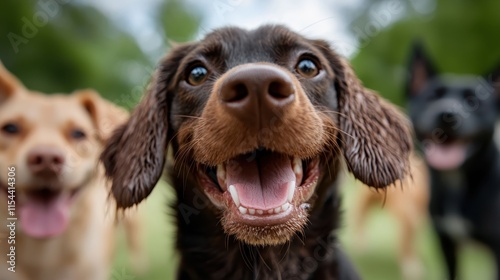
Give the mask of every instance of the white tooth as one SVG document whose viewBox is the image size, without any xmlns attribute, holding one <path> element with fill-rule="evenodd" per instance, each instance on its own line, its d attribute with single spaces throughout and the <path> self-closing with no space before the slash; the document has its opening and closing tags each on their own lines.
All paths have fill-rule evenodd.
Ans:
<svg viewBox="0 0 500 280">
<path fill-rule="evenodd" d="M 254 215 L 256 211 L 255 209 L 250 208 L 248 209 L 249 213 L 249 214 Z"/>
<path fill-rule="evenodd" d="M 239 206 L 240 204 L 240 203 L 239 199 L 238 194 L 234 185 L 230 185 L 228 189 L 234 202 L 237 205 L 235 206 Z"/>
<path fill-rule="evenodd" d="M 281 208 L 282 208 L 283 211 L 286 211 L 290 206 L 291 205 L 287 202 L 288 203 L 283 204 Z"/>
<path fill-rule="evenodd" d="M 296 189 L 295 183 L 296 185 L 295 181 L 291 181 L 289 184 L 288 189 L 287 201 L 291 203 L 294 195 L 295 187 Z"/>
<path fill-rule="evenodd" d="M 246 214 L 247 212 L 247 208 L 241 206 L 238 208 L 239 210 L 242 214 Z"/>
<path fill-rule="evenodd" d="M 258 209 L 257 211 L 256 209 L 257 214 L 262 215 L 263 214 L 263 210 Z"/>
<path fill-rule="evenodd" d="M 299 158 L 295 157 L 294 156 L 293 163 L 293 167 L 294 173 L 298 175 L 302 173 L 302 162 Z"/>
<path fill-rule="evenodd" d="M 281 207 L 278 207 L 274 209 L 275 214 L 276 213 L 280 213 L 281 211 Z"/>
<path fill-rule="evenodd" d="M 226 172 L 225 168 L 223 164 L 219 164 L 217 167 L 217 177 L 222 180 L 225 181 L 226 179 Z"/>
<path fill-rule="evenodd" d="M 266 212 L 269 214 L 273 214 L 274 213 L 274 209 L 270 209 Z"/>
</svg>

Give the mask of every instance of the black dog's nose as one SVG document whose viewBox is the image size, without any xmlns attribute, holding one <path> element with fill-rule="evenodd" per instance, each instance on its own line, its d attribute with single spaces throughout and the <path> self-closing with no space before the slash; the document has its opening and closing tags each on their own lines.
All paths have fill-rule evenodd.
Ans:
<svg viewBox="0 0 500 280">
<path fill-rule="evenodd" d="M 279 116 L 288 105 L 292 104 L 295 100 L 295 89 L 291 77 L 283 70 L 275 66 L 263 64 L 246 64 L 229 73 L 227 77 L 223 80 L 220 88 L 219 97 L 222 104 L 227 111 L 249 125 L 260 123 L 262 127 L 269 126 L 275 116 Z"/>
<path fill-rule="evenodd" d="M 438 117 L 441 122 L 441 123 L 451 125 L 455 123 L 458 119 L 458 115 L 456 113 L 452 112 L 441 112 Z"/>
</svg>

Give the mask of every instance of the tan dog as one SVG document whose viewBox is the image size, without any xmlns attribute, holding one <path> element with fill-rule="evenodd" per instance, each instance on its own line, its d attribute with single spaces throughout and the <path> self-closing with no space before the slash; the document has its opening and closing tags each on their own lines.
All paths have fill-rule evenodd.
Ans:
<svg viewBox="0 0 500 280">
<path fill-rule="evenodd" d="M 416 240 L 420 227 L 427 216 L 427 210 L 429 198 L 429 179 L 427 169 L 421 158 L 414 154 L 411 158 L 411 168 L 412 178 L 407 178 L 402 185 L 397 184 L 386 189 L 386 195 L 384 198 L 384 192 L 378 192 L 365 188 L 361 188 L 357 196 L 358 197 L 355 211 L 355 215 L 356 232 L 360 235 L 364 235 L 364 225 L 370 209 L 374 207 L 381 207 L 395 217 L 400 227 L 399 261 L 403 276 L 405 280 L 423 279 L 423 266 L 416 249 Z M 357 239 L 362 242 L 365 239 L 361 237 Z"/>
<path fill-rule="evenodd" d="M 27 89 L 0 64 L 0 219 L 12 227 L 2 226 L 0 230 L 0 280 L 101 280 L 108 279 L 113 256 L 115 222 L 115 203 L 107 196 L 108 190 L 97 160 L 105 139 L 115 127 L 126 120 L 129 114 L 105 100 L 92 90 L 82 90 L 69 95 L 44 95 Z M 125 220 L 133 252 L 138 249 L 137 223 L 137 217 L 132 215 Z"/>
</svg>

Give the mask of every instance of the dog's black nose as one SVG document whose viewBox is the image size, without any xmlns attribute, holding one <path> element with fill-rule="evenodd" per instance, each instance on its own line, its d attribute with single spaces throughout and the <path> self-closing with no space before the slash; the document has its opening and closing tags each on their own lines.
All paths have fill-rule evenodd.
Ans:
<svg viewBox="0 0 500 280">
<path fill-rule="evenodd" d="M 247 124 L 252 125 L 260 122 L 260 127 L 268 127 L 275 117 L 279 117 L 284 109 L 295 101 L 295 88 L 291 77 L 283 70 L 275 66 L 263 64 L 245 64 L 236 68 L 228 73 L 227 77 L 222 81 L 219 94 L 219 98 L 225 109 L 231 114 L 237 117 Z"/>
<path fill-rule="evenodd" d="M 39 176 L 54 176 L 59 174 L 62 170 L 65 160 L 64 154 L 59 149 L 50 147 L 38 147 L 33 149 L 28 153 L 27 160 L 27 164 L 32 173 Z"/>
<path fill-rule="evenodd" d="M 438 119 L 441 123 L 442 124 L 446 126 L 453 126 L 458 120 L 458 114 L 457 114 L 453 112 L 443 112 L 438 115 Z"/>
</svg>

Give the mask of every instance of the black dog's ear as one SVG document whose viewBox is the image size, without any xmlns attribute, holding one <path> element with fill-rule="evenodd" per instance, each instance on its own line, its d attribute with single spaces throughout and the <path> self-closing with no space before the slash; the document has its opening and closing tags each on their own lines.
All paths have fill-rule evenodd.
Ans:
<svg viewBox="0 0 500 280">
<path fill-rule="evenodd" d="M 423 45 L 419 40 L 413 43 L 412 51 L 408 65 L 409 68 L 407 73 L 406 84 L 406 93 L 408 97 L 410 97 L 418 94 L 426 83 L 433 77 L 436 75 L 436 69 L 428 56 L 425 51 Z"/>
<path fill-rule="evenodd" d="M 347 61 L 339 57 L 335 57 L 333 65 L 337 75 L 336 80 L 340 114 L 341 143 L 345 159 L 349 170 L 358 179 L 370 187 L 382 188 L 402 179 L 407 175 L 409 168 L 409 156 L 413 147 L 409 120 L 394 106 L 374 92 L 364 88 Z"/>
<path fill-rule="evenodd" d="M 495 91 L 495 99 L 497 103 L 497 105 L 500 111 L 500 66 L 497 66 L 496 68 L 484 75 L 484 77 L 488 83 L 492 86 Z"/>
<path fill-rule="evenodd" d="M 124 208 L 132 206 L 140 202 L 150 194 L 162 175 L 164 167 L 168 140 L 168 104 L 169 86 L 172 81 L 181 60 L 192 48 L 193 44 L 178 45 L 162 60 L 154 74 L 144 97 L 133 111 L 129 120 L 115 131 L 108 141 L 100 159 L 103 163 L 108 177 L 113 181 L 111 191 L 119 207 Z"/>
</svg>

